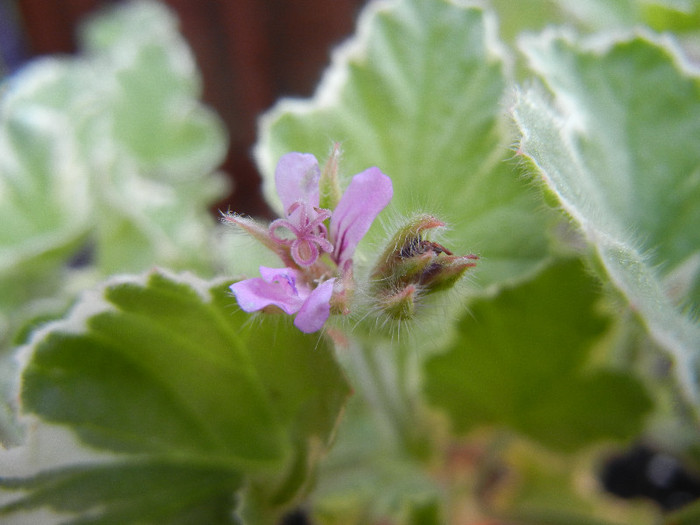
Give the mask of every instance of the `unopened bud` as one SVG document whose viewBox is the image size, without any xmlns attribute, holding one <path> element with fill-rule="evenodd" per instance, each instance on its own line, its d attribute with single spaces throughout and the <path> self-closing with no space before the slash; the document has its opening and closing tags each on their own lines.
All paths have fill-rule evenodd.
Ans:
<svg viewBox="0 0 700 525">
<path fill-rule="evenodd" d="M 338 172 L 341 153 L 340 144 L 336 142 L 322 170 L 319 182 L 320 203 L 320 207 L 326 209 L 335 209 L 342 195 L 338 176 Z"/>
<path fill-rule="evenodd" d="M 443 222 L 431 215 L 421 214 L 412 218 L 397 231 L 378 261 L 371 275 L 372 281 L 371 290 L 381 309 L 393 318 L 411 318 L 415 311 L 415 302 L 418 295 L 431 293 L 450 288 L 463 276 L 467 269 L 476 266 L 477 255 L 456 256 L 444 246 L 424 238 L 425 232 L 446 226 Z"/>
<path fill-rule="evenodd" d="M 434 292 L 444 290 L 452 287 L 463 275 L 469 268 L 475 267 L 478 256 L 471 254 L 463 256 L 456 256 L 452 255 L 442 256 L 437 255 L 421 275 L 419 284 L 424 285 L 427 292 Z"/>
<path fill-rule="evenodd" d="M 387 291 L 378 295 L 377 300 L 377 305 L 380 310 L 391 318 L 398 319 L 409 319 L 415 316 L 417 287 L 414 285 L 408 285 L 402 289 L 392 292 Z"/>
</svg>

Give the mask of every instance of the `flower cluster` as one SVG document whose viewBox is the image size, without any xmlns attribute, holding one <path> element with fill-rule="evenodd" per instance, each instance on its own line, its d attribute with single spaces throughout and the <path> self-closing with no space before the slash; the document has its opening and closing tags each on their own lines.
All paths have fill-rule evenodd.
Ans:
<svg viewBox="0 0 700 525">
<path fill-rule="evenodd" d="M 437 243 L 423 238 L 428 233 L 445 227 L 445 223 L 430 214 L 418 214 L 408 219 L 395 233 L 375 265 L 371 275 L 370 294 L 373 298 L 377 309 L 390 318 L 397 319 L 410 319 L 415 317 L 416 305 L 421 297 L 450 288 L 461 278 L 468 269 L 475 267 L 478 256 L 473 254 L 455 255 L 447 248 Z"/>
<path fill-rule="evenodd" d="M 391 200 L 393 193 L 392 181 L 376 167 L 370 168 L 354 176 L 341 197 L 336 172 L 338 151 L 337 147 L 322 174 L 314 155 L 299 153 L 288 153 L 281 158 L 275 172 L 276 189 L 284 210 L 284 217 L 276 220 L 266 227 L 251 219 L 232 214 L 225 215 L 224 220 L 235 224 L 260 241 L 277 254 L 285 266 L 281 268 L 259 267 L 261 276 L 236 282 L 231 287 L 240 307 L 247 313 L 275 308 L 295 316 L 294 325 L 303 332 L 311 333 L 321 329 L 330 315 L 332 308 L 344 313 L 353 287 L 352 263 L 355 249 L 377 216 Z M 321 207 L 322 196 L 325 205 L 333 210 Z"/>
</svg>

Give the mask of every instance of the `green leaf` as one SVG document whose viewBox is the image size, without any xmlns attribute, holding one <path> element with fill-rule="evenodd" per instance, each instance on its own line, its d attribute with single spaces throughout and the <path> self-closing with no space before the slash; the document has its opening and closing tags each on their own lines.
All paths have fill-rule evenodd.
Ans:
<svg viewBox="0 0 700 525">
<path fill-rule="evenodd" d="M 7 354 L 19 329 L 27 320 L 53 316 L 71 302 L 76 290 L 93 284 L 100 274 L 145 270 L 158 263 L 173 268 L 211 272 L 216 253 L 212 247 L 214 222 L 207 208 L 223 188 L 222 178 L 211 174 L 225 153 L 225 137 L 219 120 L 198 102 L 201 92 L 195 64 L 171 14 L 160 4 L 142 2 L 118 9 L 92 21 L 86 29 L 87 52 L 77 57 L 38 59 L 4 83 L 0 103 L 0 320 L 0 358 Z M 11 439 L 12 412 L 4 394 L 10 377 L 5 368 L 0 374 L 0 440 Z"/>
<path fill-rule="evenodd" d="M 643 415 L 650 407 L 650 400 L 640 384 L 633 377 L 611 370 L 589 369 L 587 362 L 592 348 L 607 327 L 606 319 L 596 313 L 597 283 L 591 280 L 577 261 L 558 263 L 545 271 L 533 281 L 515 288 L 505 290 L 492 299 L 481 299 L 471 305 L 469 314 L 460 320 L 456 337 L 445 353 L 429 358 L 425 365 L 425 392 L 430 402 L 446 411 L 456 432 L 465 432 L 478 425 L 490 424 L 507 426 L 556 449 L 572 450 L 599 439 L 630 437 L 640 430 Z"/>
<path fill-rule="evenodd" d="M 71 106 L 76 102 L 69 90 L 65 73 L 69 69 L 77 82 L 82 76 L 80 69 L 55 61 L 43 61 L 14 77 L 7 92 L 0 100 L 0 222 L 3 226 L 0 230 L 0 310 L 6 310 L 8 316 L 13 316 L 17 306 L 43 292 L 49 292 L 56 286 L 55 277 L 56 270 L 84 241 L 89 230 L 88 221 L 90 210 L 87 169 L 80 157 L 80 147 L 75 135 L 75 124 L 68 113 L 60 112 L 57 106 Z M 45 88 L 48 83 L 53 87 L 53 93 L 50 97 Z"/>
<path fill-rule="evenodd" d="M 357 525 L 369 523 L 439 523 L 433 516 L 441 499 L 441 488 L 416 461 L 412 460 L 402 453 L 401 448 L 385 431 L 383 416 L 359 394 L 349 400 L 346 413 L 339 427 L 337 442 L 319 469 L 318 486 L 314 492 L 314 516 L 319 524 Z"/>
<path fill-rule="evenodd" d="M 590 0 L 586 2 L 578 2 L 574 0 L 557 0 L 563 9 L 575 17 L 582 24 L 594 30 L 607 29 L 618 29 L 622 27 L 632 27 L 647 24 L 659 31 L 698 29 L 698 8 L 696 0 Z"/>
<path fill-rule="evenodd" d="M 488 3 L 498 15 L 499 28 L 505 40 L 510 44 L 515 42 L 522 31 L 531 31 L 540 30 L 547 26 L 564 22 L 566 18 L 562 12 L 561 4 L 567 0 L 492 0 Z M 571 23 L 571 19 L 565 21 Z"/>
<path fill-rule="evenodd" d="M 159 263 L 174 268 L 211 270 L 210 233 L 215 225 L 206 208 L 223 189 L 222 179 L 211 174 L 225 154 L 225 138 L 221 122 L 198 101 L 201 91 L 194 63 L 170 13 L 160 4 L 142 2 L 110 12 L 87 27 L 88 52 L 76 58 L 47 58 L 32 63 L 11 78 L 0 102 L 0 223 L 0 306 L 11 318 L 16 307 L 38 296 L 50 296 L 65 279 L 63 265 L 88 242 L 93 243 L 101 272 L 142 271 Z"/>
<path fill-rule="evenodd" d="M 101 207 L 95 218 L 97 263 L 104 273 L 123 271 L 141 271 L 159 263 L 177 269 L 211 271 L 212 252 L 211 238 L 214 222 L 208 211 L 209 204 L 225 190 L 223 180 L 212 173 L 223 159 L 226 149 L 225 131 L 218 118 L 200 103 L 201 84 L 192 55 L 178 31 L 175 17 L 161 4 L 143 2 L 117 8 L 94 20 L 82 31 L 87 55 L 86 64 L 93 76 L 92 84 L 83 88 L 99 99 L 100 112 L 90 123 L 89 158 L 95 174 L 99 174 L 100 187 L 93 195 Z"/>
<path fill-rule="evenodd" d="M 194 58 L 186 42 L 179 34 L 175 16 L 158 3 L 143 3 L 124 9 L 116 9 L 87 25 L 82 33 L 82 41 L 95 72 L 103 73 L 109 81 L 110 92 L 103 110 L 111 123 L 114 140 L 139 162 L 143 176 L 181 182 L 201 178 L 215 169 L 225 154 L 225 144 L 222 127 L 217 117 L 198 102 L 202 89 Z M 202 180 L 206 185 L 211 185 L 212 181 Z"/>
<path fill-rule="evenodd" d="M 483 286 L 522 278 L 540 264 L 546 252 L 546 216 L 539 206 L 538 197 L 520 176 L 517 167 L 505 161 L 513 156 L 509 149 L 511 142 L 503 116 L 503 99 L 508 80 L 504 56 L 496 38 L 493 20 L 482 10 L 443 0 L 406 0 L 370 4 L 360 18 L 357 36 L 336 52 L 316 95 L 309 101 L 281 101 L 262 121 L 260 139 L 255 152 L 265 180 L 265 192 L 269 200 L 276 204 L 273 175 L 278 158 L 288 151 L 312 152 L 321 160 L 328 155 L 335 140 L 340 142 L 344 152 L 340 165 L 345 177 L 375 165 L 392 178 L 394 189 L 393 207 L 396 214 L 407 215 L 419 210 L 437 213 L 451 225 L 453 241 L 446 245 L 456 253 L 476 252 L 489 259 L 478 271 L 478 281 Z M 377 227 L 363 243 L 365 247 L 377 241 Z"/>
<path fill-rule="evenodd" d="M 700 407 L 700 393 L 697 382 L 700 350 L 700 325 L 690 312 L 700 307 L 700 228 L 700 153 L 697 147 L 700 137 L 700 87 L 697 74 L 684 65 L 671 47 L 640 36 L 592 48 L 551 32 L 539 38 L 524 40 L 522 46 L 534 70 L 543 78 L 554 95 L 558 110 L 536 87 L 520 94 L 512 113 L 523 136 L 520 149 L 592 245 L 609 277 L 644 321 L 651 335 L 673 356 L 677 378 L 687 398 Z"/>
<path fill-rule="evenodd" d="M 84 443 L 94 448 L 121 454 L 113 467 L 114 483 L 121 488 L 133 475 L 139 483 L 155 483 L 153 476 L 164 483 L 156 489 L 177 498 L 178 486 L 169 494 L 165 477 L 152 475 L 152 468 L 170 468 L 185 475 L 192 468 L 221 474 L 228 482 L 205 493 L 210 495 L 246 474 L 266 482 L 272 492 L 285 485 L 286 493 L 267 505 L 286 503 L 306 481 L 316 458 L 308 456 L 326 449 L 349 388 L 325 340 L 299 333 L 287 318 L 250 322 L 249 315 L 237 310 L 225 284 L 212 285 L 191 276 L 174 277 L 154 271 L 143 280 L 129 277 L 114 279 L 100 291 L 87 294 L 66 320 L 52 324 L 31 344 L 32 352 L 22 372 L 21 402 L 24 412 L 38 417 L 41 423 L 65 424 Z M 107 463 L 85 469 L 76 464 L 68 471 L 44 472 L 15 484 L 35 491 L 38 504 L 49 503 L 50 482 L 65 485 L 67 491 L 86 489 L 84 485 L 110 471 Z M 85 507 L 102 504 L 103 493 L 87 493 Z M 304 469 L 295 468 L 299 456 L 306 461 Z"/>
<path fill-rule="evenodd" d="M 8 491 L 29 491 L 30 495 L 20 498 L 0 509 L 0 516 L 30 510 L 39 506 L 48 506 L 58 511 L 77 514 L 81 517 L 64 523 L 97 525 L 133 523 L 174 524 L 237 524 L 231 510 L 235 504 L 235 491 L 241 488 L 242 482 L 241 476 L 223 468 L 140 462 L 118 462 L 95 465 L 83 465 L 45 472 L 30 478 L 20 479 L 0 479 L 0 487 Z M 95 505 L 101 505 L 96 513 Z"/>
<path fill-rule="evenodd" d="M 25 408 L 47 420 L 69 424 L 86 442 L 98 447 L 134 453 L 198 456 L 204 452 L 203 460 L 234 463 L 238 460 L 265 461 L 280 459 L 284 451 L 281 436 L 247 353 L 234 329 L 191 288 L 154 273 L 145 287 L 136 283 L 115 284 L 105 289 L 105 299 L 116 308 L 93 314 L 87 321 L 88 331 L 84 335 L 52 330 L 37 346 L 32 360 L 24 370 L 22 398 Z M 235 410 L 221 411 L 222 399 L 244 401 Z"/>
<path fill-rule="evenodd" d="M 89 218 L 92 206 L 89 197 L 89 180 L 85 164 L 80 159 L 80 146 L 75 133 L 76 123 L 70 119 L 69 109 L 76 103 L 65 72 L 69 70 L 78 84 L 83 76 L 81 69 L 60 61 L 43 61 L 16 75 L 5 84 L 0 103 L 0 235 L 0 441 L 5 445 L 18 441 L 13 399 L 8 393 L 15 381 L 16 367 L 8 354 L 17 330 L 29 318 L 35 318 L 52 311 L 64 302 L 59 291 L 66 284 L 65 265 L 86 241 L 89 234 Z M 40 303 L 33 301 L 39 297 L 52 297 Z M 44 89 L 51 84 L 52 90 Z"/>
</svg>

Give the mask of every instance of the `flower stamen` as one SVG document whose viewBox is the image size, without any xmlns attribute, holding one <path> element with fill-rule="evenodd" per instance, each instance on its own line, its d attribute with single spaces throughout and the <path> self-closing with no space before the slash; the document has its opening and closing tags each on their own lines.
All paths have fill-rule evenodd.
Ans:
<svg viewBox="0 0 700 525">
<path fill-rule="evenodd" d="M 269 227 L 270 237 L 277 243 L 290 247 L 292 257 L 299 266 L 307 267 L 313 265 L 319 258 L 321 251 L 329 253 L 335 248 L 327 238 L 328 233 L 324 221 L 331 217 L 331 212 L 324 209 L 312 207 L 305 203 L 297 202 L 289 207 L 286 219 L 278 219 L 272 222 Z M 294 238 L 278 235 L 280 229 L 288 230 Z"/>
</svg>

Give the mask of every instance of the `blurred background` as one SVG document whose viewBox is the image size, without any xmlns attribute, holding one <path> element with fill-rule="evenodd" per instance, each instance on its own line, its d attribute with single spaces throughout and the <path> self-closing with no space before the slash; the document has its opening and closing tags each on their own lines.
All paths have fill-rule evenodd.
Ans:
<svg viewBox="0 0 700 525">
<path fill-rule="evenodd" d="M 215 205 L 215 209 L 228 209 L 256 216 L 271 216 L 260 194 L 260 179 L 251 156 L 251 148 L 256 136 L 256 118 L 280 97 L 307 97 L 311 95 L 330 57 L 330 50 L 351 34 L 360 8 L 368 0 L 212 0 L 161 0 L 179 16 L 182 32 L 193 50 L 203 78 L 205 102 L 217 112 L 228 128 L 230 147 L 222 169 L 236 182 L 233 193 Z M 77 28 L 84 19 L 110 5 L 117 4 L 124 0 L 64 0 L 59 2 L 42 0 L 0 0 L 0 77 L 10 74 L 31 58 L 45 54 L 74 53 L 77 48 Z"/>
</svg>

